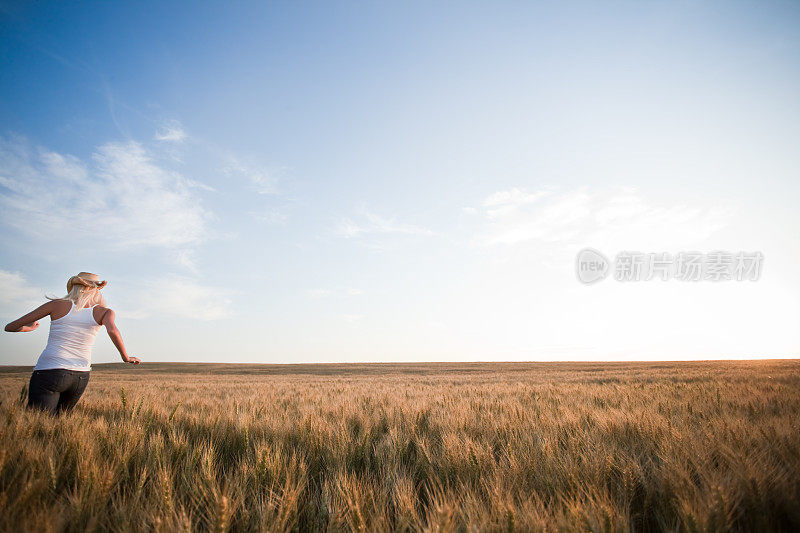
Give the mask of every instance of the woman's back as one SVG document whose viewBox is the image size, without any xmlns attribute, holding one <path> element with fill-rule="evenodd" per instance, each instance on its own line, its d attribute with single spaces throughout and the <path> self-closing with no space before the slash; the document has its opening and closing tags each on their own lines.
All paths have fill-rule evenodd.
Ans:
<svg viewBox="0 0 800 533">
<path fill-rule="evenodd" d="M 70 308 L 66 315 L 51 321 L 47 345 L 39 357 L 34 370 L 63 369 L 82 371 L 87 371 L 91 369 L 91 352 L 97 334 L 101 326 L 95 319 L 94 312 L 95 306 L 76 309 L 74 302 L 69 302 Z"/>
<path fill-rule="evenodd" d="M 62 298 L 49 298 L 47 302 L 5 326 L 6 332 L 31 332 L 39 327 L 39 320 L 49 315 L 51 322 L 47 345 L 39 357 L 31 377 L 28 389 L 28 406 L 55 413 L 71 410 L 81 397 L 88 383 L 91 372 L 91 352 L 97 334 L 101 326 L 105 326 L 110 339 L 118 350 L 123 361 L 136 365 L 141 361 L 137 358 L 128 356 L 119 330 L 115 324 L 115 312 L 107 307 L 100 291 L 107 283 L 96 274 L 81 271 L 78 275 L 70 277 L 67 282 L 67 295 Z"/>
</svg>

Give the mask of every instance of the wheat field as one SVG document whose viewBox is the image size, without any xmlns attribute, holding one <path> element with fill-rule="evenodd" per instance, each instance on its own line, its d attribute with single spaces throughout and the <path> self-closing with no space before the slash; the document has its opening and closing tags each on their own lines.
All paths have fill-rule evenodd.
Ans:
<svg viewBox="0 0 800 533">
<path fill-rule="evenodd" d="M 191 365 L 187 364 L 97 365 L 84 398 L 73 412 L 58 418 L 27 410 L 20 401 L 31 369 L 7 366 L 0 371 L 0 526 L 3 531 L 655 531 L 800 530 L 800 361 L 780 361 L 657 363 L 517 363 L 325 365 Z"/>
</svg>

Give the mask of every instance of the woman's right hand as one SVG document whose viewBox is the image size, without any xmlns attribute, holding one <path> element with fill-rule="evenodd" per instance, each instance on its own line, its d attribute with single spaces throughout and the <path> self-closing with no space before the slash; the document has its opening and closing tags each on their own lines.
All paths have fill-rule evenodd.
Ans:
<svg viewBox="0 0 800 533">
<path fill-rule="evenodd" d="M 141 363 L 140 359 L 139 359 L 135 357 L 130 357 L 130 356 L 125 359 L 125 362 L 137 365 Z"/>
</svg>

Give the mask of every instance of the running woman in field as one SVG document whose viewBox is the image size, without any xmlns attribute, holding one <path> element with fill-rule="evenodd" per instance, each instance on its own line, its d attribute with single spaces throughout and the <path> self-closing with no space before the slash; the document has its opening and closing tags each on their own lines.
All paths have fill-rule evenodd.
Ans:
<svg viewBox="0 0 800 533">
<path fill-rule="evenodd" d="M 107 307 L 100 290 L 107 284 L 95 274 L 82 272 L 67 281 L 67 295 L 62 298 L 51 298 L 38 308 L 5 326 L 5 332 L 29 332 L 38 328 L 40 319 L 50 315 L 51 322 L 47 345 L 39 357 L 30 380 L 28 406 L 55 413 L 71 410 L 77 403 L 88 384 L 91 367 L 91 350 L 98 332 L 103 325 L 125 363 L 139 364 L 140 360 L 127 354 L 120 332 L 115 324 L 115 312 Z"/>
</svg>

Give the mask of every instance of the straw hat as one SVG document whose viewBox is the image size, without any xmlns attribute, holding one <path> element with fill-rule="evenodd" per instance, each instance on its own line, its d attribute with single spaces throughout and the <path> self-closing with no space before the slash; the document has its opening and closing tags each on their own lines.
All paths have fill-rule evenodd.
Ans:
<svg viewBox="0 0 800 533">
<path fill-rule="evenodd" d="M 104 280 L 100 282 L 99 276 L 96 274 L 85 272 L 80 272 L 79 274 L 70 278 L 67 282 L 67 292 L 69 293 L 72 289 L 74 285 L 81 285 L 90 288 L 102 289 L 108 282 Z"/>
</svg>

